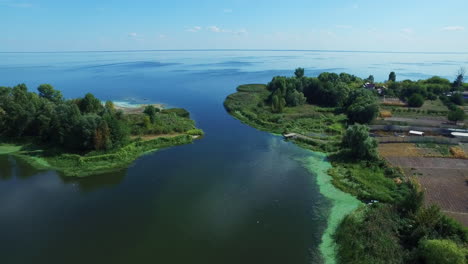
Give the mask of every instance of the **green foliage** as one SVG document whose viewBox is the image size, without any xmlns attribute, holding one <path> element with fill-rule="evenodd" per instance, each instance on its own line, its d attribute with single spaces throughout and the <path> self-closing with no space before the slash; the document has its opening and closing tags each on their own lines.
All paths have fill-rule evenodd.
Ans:
<svg viewBox="0 0 468 264">
<path fill-rule="evenodd" d="M 462 90 L 463 86 L 464 78 L 465 72 L 466 74 L 466 69 L 462 67 L 463 68 L 460 68 L 457 74 L 457 76 L 454 82 L 453 83 L 453 89 L 456 90 Z"/>
<path fill-rule="evenodd" d="M 155 117 L 157 112 L 159 112 L 159 109 L 155 110 L 157 109 L 152 105 L 147 105 L 149 106 L 146 106 L 143 112 L 145 114 L 149 117 L 151 122 L 154 123 L 155 121 Z"/>
<path fill-rule="evenodd" d="M 280 95 L 274 95 L 272 99 L 272 112 L 276 113 L 280 113 L 283 112 L 284 106 L 285 108 L 286 103 L 285 99 Z"/>
<path fill-rule="evenodd" d="M 257 128 L 279 134 L 287 131 L 306 135 L 312 140 L 306 140 L 301 142 L 295 141 L 305 147 L 325 151 L 333 151 L 337 149 L 339 140 L 344 129 L 344 121 L 346 117 L 340 114 L 336 114 L 336 109 L 313 106 L 309 104 L 305 104 L 294 107 L 284 107 L 282 113 L 274 113 L 269 105 L 263 106 L 262 103 L 267 101 L 271 94 L 263 85 L 263 92 L 260 88 L 254 90 L 242 88 L 238 88 L 239 92 L 229 95 L 225 100 L 224 105 L 228 112 L 237 118 Z"/>
<path fill-rule="evenodd" d="M 408 105 L 411 107 L 421 107 L 424 103 L 424 97 L 422 95 L 418 94 L 414 93 L 416 94 L 411 95 L 411 96 L 408 100 Z"/>
<path fill-rule="evenodd" d="M 392 178 L 387 176 L 383 168 L 373 165 L 369 165 L 358 163 L 334 162 L 334 167 L 328 172 L 332 177 L 334 185 L 341 190 L 351 194 L 363 201 L 377 200 L 380 202 L 387 202 L 387 203 L 399 201 L 403 199 L 403 194 L 406 190 L 406 186 L 400 186 L 395 183 Z"/>
<path fill-rule="evenodd" d="M 291 90 L 289 93 L 289 90 L 286 96 L 285 101 L 288 106 L 293 106 L 291 107 L 302 105 L 306 103 L 306 98 L 305 98 L 303 93 L 296 90 Z"/>
<path fill-rule="evenodd" d="M 294 75 L 295 73 L 296 78 L 300 78 L 304 77 L 304 68 L 298 68 L 296 69 Z"/>
<path fill-rule="evenodd" d="M 388 80 L 394 82 L 396 82 L 396 76 L 395 72 L 392 71 L 389 75 L 389 76 Z"/>
<path fill-rule="evenodd" d="M 371 91 L 364 89 L 359 89 L 351 92 L 343 108 L 344 108 L 350 122 L 353 123 L 360 123 L 362 124 L 369 123 L 377 117 L 379 110 L 379 106 L 377 100 L 375 96 Z"/>
<path fill-rule="evenodd" d="M 465 264 L 467 257 L 468 253 L 467 249 L 462 248 L 452 241 L 448 240 L 426 240 L 421 242 L 419 249 L 423 258 L 427 264 Z"/>
<path fill-rule="evenodd" d="M 375 160 L 378 156 L 376 148 L 377 148 L 377 143 L 374 139 L 369 136 L 369 128 L 364 125 L 357 124 L 349 127 L 348 128 L 345 133 L 342 140 L 342 146 L 346 149 L 350 156 L 356 159 L 361 160 Z"/>
<path fill-rule="evenodd" d="M 100 100 L 95 97 L 91 93 L 87 93 L 84 98 L 78 101 L 78 104 L 80 109 L 82 113 L 93 113 L 97 114 L 103 110 L 103 107 Z"/>
<path fill-rule="evenodd" d="M 450 101 L 455 104 L 461 106 L 465 105 L 464 104 L 464 98 L 462 94 L 460 93 L 454 93 L 454 95 L 453 93 L 451 97 L 450 95 Z"/>
<path fill-rule="evenodd" d="M 47 99 L 51 101 L 56 102 L 63 100 L 63 97 L 60 91 L 54 89 L 52 85 L 48 84 L 43 84 L 38 87 L 39 96 Z"/>
<path fill-rule="evenodd" d="M 125 115 L 120 111 L 116 111 L 113 103 L 109 101 L 103 106 L 100 100 L 89 93 L 83 98 L 71 100 L 63 100 L 61 93 L 48 84 L 42 85 L 38 87 L 39 95 L 28 91 L 23 83 L 12 88 L 0 87 L 0 123 L 3 127 L 0 131 L 0 136 L 12 138 L 22 138 L 27 137 L 40 144 L 59 148 L 66 152 L 79 153 L 85 153 L 95 150 L 110 150 L 128 144 L 130 132 L 138 134 L 182 133 L 195 128 L 193 121 L 189 119 L 189 113 L 183 109 L 168 109 L 159 114 L 159 109 L 149 106 L 145 109 L 145 113 L 151 117 L 151 124 L 145 123 L 144 115 L 140 114 L 132 115 Z"/>
<path fill-rule="evenodd" d="M 448 120 L 455 122 L 459 121 L 463 121 L 466 117 L 464 110 L 461 109 L 457 107 L 456 108 L 448 113 Z"/>
<path fill-rule="evenodd" d="M 190 113 L 186 110 L 182 108 L 172 108 L 168 109 L 163 109 L 161 112 L 164 114 L 170 114 L 172 113 L 180 117 L 185 118 L 190 118 Z"/>
<path fill-rule="evenodd" d="M 403 263 L 404 257 L 404 249 L 400 244 L 398 230 L 400 226 L 399 218 L 394 209 L 388 205 L 377 205 L 371 207 L 363 208 L 345 217 L 335 233 L 335 238 L 338 243 L 338 257 L 339 263 L 354 264 L 380 264 Z"/>
<path fill-rule="evenodd" d="M 203 130 L 199 129 L 192 129 L 190 130 L 189 130 L 185 132 L 187 135 L 196 136 L 203 136 L 204 134 Z"/>
<path fill-rule="evenodd" d="M 174 137 L 162 137 L 146 141 L 134 141 L 120 148 L 109 151 L 102 152 L 98 151 L 88 153 L 84 155 L 56 153 L 41 152 L 36 150 L 26 151 L 22 151 L 15 154 L 20 158 L 25 160 L 38 169 L 53 169 L 68 177 L 85 177 L 98 174 L 110 172 L 125 168 L 138 157 L 147 153 L 160 149 L 178 145 L 187 144 L 193 142 L 192 136 L 188 135 L 181 135 Z"/>
</svg>

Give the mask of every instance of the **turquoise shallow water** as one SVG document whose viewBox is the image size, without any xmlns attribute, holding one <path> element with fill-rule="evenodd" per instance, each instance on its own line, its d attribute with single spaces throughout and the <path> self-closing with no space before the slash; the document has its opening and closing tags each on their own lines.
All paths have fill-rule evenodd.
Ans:
<svg viewBox="0 0 468 264">
<path fill-rule="evenodd" d="M 311 157 L 310 153 L 273 135 L 250 128 L 229 116 L 222 106 L 223 99 L 235 90 L 236 85 L 247 83 L 265 83 L 275 75 L 291 75 L 296 66 L 306 67 L 306 74 L 313 75 L 323 71 L 348 72 L 364 77 L 373 73 L 377 80 L 383 80 L 394 69 L 399 77 L 417 79 L 436 74 L 452 78 L 459 67 L 468 64 L 468 54 L 368 53 L 338 52 L 250 51 L 146 51 L 137 52 L 39 53 L 0 53 L 0 85 L 12 85 L 25 82 L 32 90 L 41 83 L 50 83 L 70 98 L 91 92 L 103 100 L 116 100 L 135 104 L 151 102 L 189 109 L 197 123 L 206 133 L 206 137 L 196 143 L 160 151 L 140 158 L 129 168 L 120 172 L 78 180 L 64 178 L 51 171 L 37 171 L 20 161 L 8 156 L 0 156 L 0 252 L 3 263 L 317 263 L 318 250 L 332 204 L 329 199 L 320 194 L 316 176 L 323 168 L 304 167 L 304 161 Z"/>
</svg>

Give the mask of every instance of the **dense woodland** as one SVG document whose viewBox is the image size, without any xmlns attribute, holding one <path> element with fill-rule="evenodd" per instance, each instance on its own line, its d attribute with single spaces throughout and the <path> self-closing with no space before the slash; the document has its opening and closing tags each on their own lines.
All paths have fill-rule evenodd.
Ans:
<svg viewBox="0 0 468 264">
<path fill-rule="evenodd" d="M 376 117 L 378 113 L 378 103 L 376 94 L 370 90 L 360 89 L 364 82 L 361 78 L 345 73 L 338 74 L 325 72 L 321 74 L 316 78 L 304 77 L 304 69 L 298 68 L 295 72 L 295 77 L 274 77 L 267 87 L 271 92 L 269 100 L 273 112 L 282 112 L 285 106 L 292 107 L 308 103 L 326 107 L 335 107 L 347 115 L 350 122 L 367 123 Z"/>
<path fill-rule="evenodd" d="M 68 100 L 64 99 L 60 91 L 54 89 L 51 85 L 45 84 L 39 86 L 36 93 L 28 91 L 26 85 L 22 84 L 12 87 L 0 87 L 0 137 L 11 139 L 30 139 L 38 143 L 60 148 L 68 152 L 82 153 L 97 150 L 111 150 L 127 145 L 130 135 L 180 133 L 195 130 L 194 122 L 190 120 L 188 112 L 182 109 L 175 109 L 161 110 L 152 106 L 147 106 L 143 114 L 125 114 L 120 110 L 116 110 L 112 102 L 108 101 L 104 104 L 89 92 L 82 98 Z"/>
</svg>

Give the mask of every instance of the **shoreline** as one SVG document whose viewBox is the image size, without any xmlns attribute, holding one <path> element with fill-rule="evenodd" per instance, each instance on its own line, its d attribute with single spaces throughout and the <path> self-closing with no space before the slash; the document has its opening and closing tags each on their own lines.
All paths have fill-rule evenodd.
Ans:
<svg viewBox="0 0 468 264">
<path fill-rule="evenodd" d="M 33 150 L 22 150 L 30 144 L 0 144 L 0 155 L 10 155 L 23 160 L 33 167 L 38 170 L 53 170 L 66 177 L 76 177 L 80 178 L 103 174 L 128 168 L 134 161 L 142 156 L 155 152 L 161 149 L 189 144 L 200 137 L 185 134 L 169 137 L 160 137 L 153 139 L 143 141 L 139 140 L 132 142 L 112 152 L 89 155 L 83 155 L 63 153 L 53 156 L 42 156 L 41 154 L 44 150 L 37 148 Z"/>
<path fill-rule="evenodd" d="M 322 236 L 322 240 L 319 245 L 319 249 L 325 264 L 333 264 L 338 263 L 336 259 L 337 255 L 336 249 L 337 243 L 334 241 L 333 236 L 338 226 L 345 216 L 350 214 L 363 204 L 363 203 L 353 196 L 340 190 L 333 185 L 332 181 L 332 177 L 328 174 L 328 170 L 332 168 L 332 164 L 327 161 L 327 156 L 325 153 L 309 150 L 311 154 L 304 162 L 304 167 L 312 174 L 316 176 L 316 182 L 319 187 L 319 192 L 332 203 L 327 220 L 327 225 Z"/>
</svg>

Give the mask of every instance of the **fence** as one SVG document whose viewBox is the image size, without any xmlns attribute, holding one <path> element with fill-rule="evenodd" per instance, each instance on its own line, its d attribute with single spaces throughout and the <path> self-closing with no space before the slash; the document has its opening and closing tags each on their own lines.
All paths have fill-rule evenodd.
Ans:
<svg viewBox="0 0 468 264">
<path fill-rule="evenodd" d="M 446 135 L 450 135 L 451 130 L 450 132 L 447 128 L 427 127 L 409 126 L 389 125 L 370 125 L 369 127 L 371 131 L 387 131 L 404 132 L 412 130 L 420 131 L 425 132 L 429 132 L 437 134 Z"/>
<path fill-rule="evenodd" d="M 375 137 L 378 143 L 427 143 L 444 144 L 448 144 L 455 145 L 460 143 L 461 142 L 467 142 L 468 140 L 468 139 L 452 138 L 441 137 L 421 136 L 406 136 L 404 137 Z"/>
</svg>

